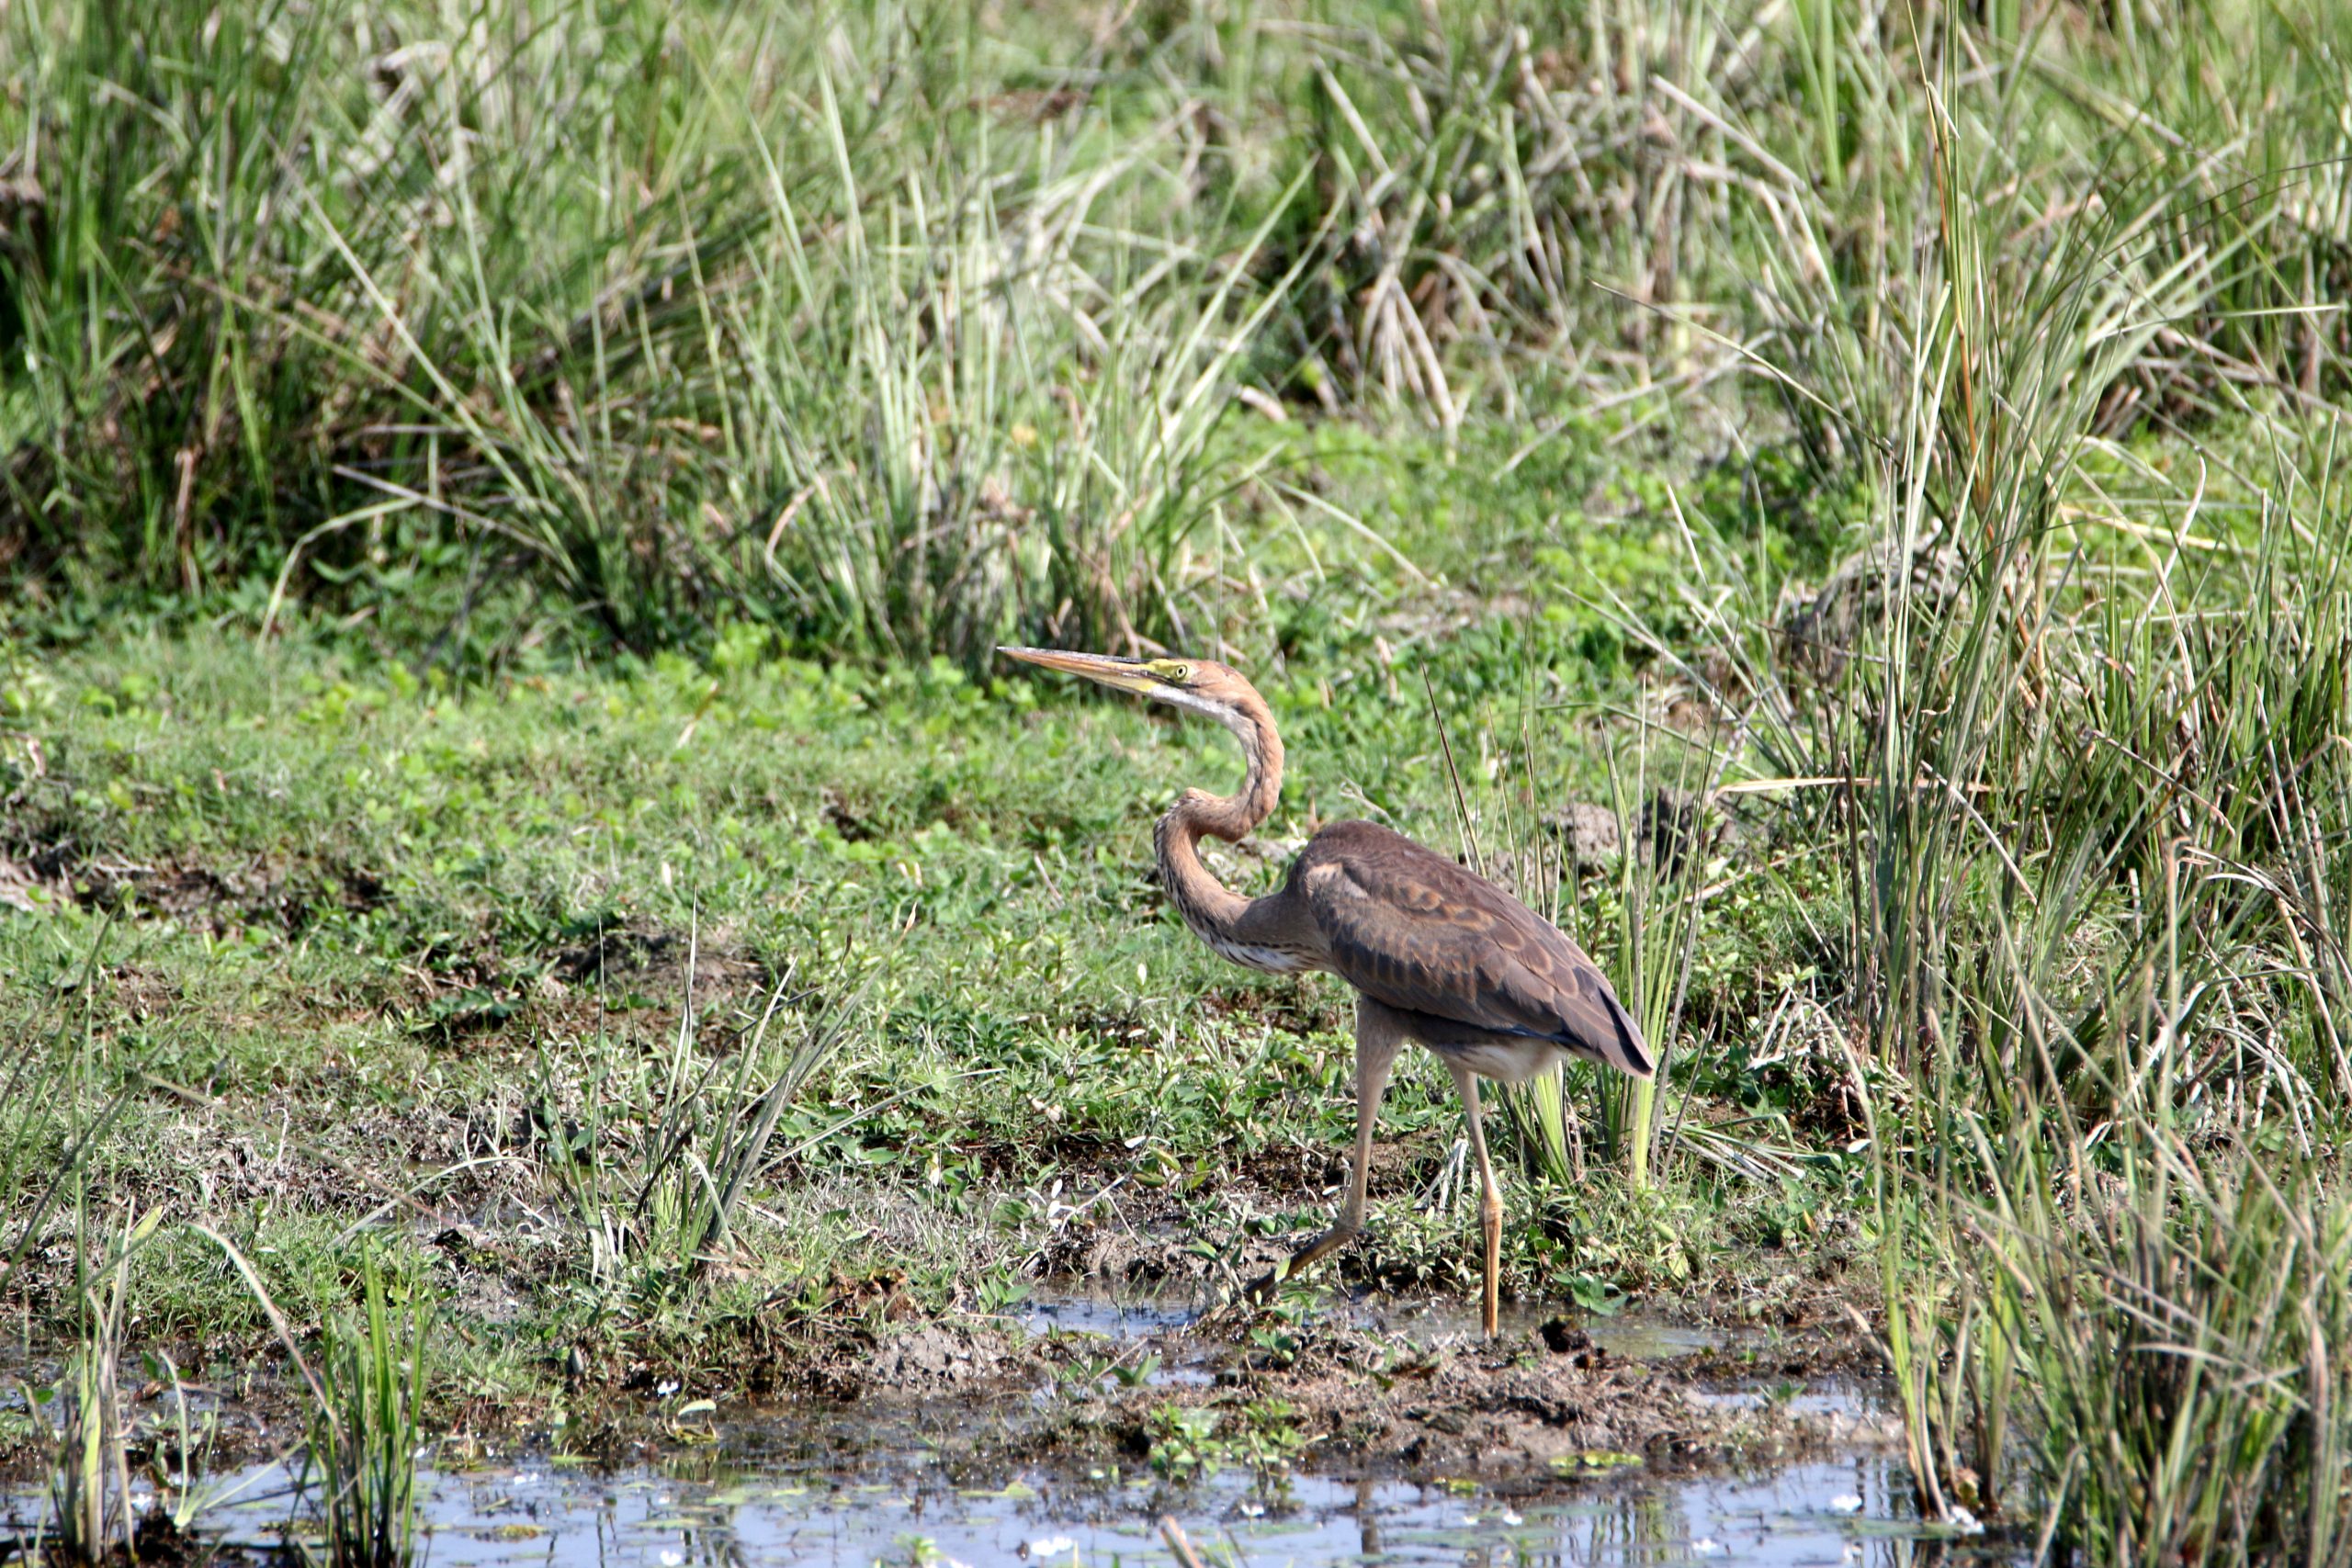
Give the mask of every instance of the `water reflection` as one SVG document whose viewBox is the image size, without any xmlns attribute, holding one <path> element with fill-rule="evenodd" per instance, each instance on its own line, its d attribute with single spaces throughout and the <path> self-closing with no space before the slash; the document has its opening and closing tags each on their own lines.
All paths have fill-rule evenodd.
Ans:
<svg viewBox="0 0 2352 1568">
<path fill-rule="evenodd" d="M 1232 1471 L 1181 1490 L 1109 1474 L 1089 1480 L 1026 1471 L 973 1485 L 918 1450 L 876 1457 L 871 1469 L 851 1474 L 781 1462 L 745 1464 L 734 1445 L 660 1469 L 598 1474 L 550 1466 L 427 1473 L 421 1487 L 428 1568 L 761 1568 L 775 1564 L 1048 1563 L 1092 1568 L 1175 1562 L 1155 1529 L 1162 1514 L 1173 1515 L 1210 1559 L 1268 1568 L 1341 1563 L 1442 1563 L 1463 1567 L 1653 1568 L 1736 1563 L 1831 1568 L 1901 1568 L 1963 1560 L 1956 1545 L 1930 1539 L 1910 1517 L 1907 1484 L 1881 1455 L 1791 1467 L 1768 1475 L 1675 1481 L 1638 1474 L 1536 1493 L 1460 1490 L 1400 1482 L 1298 1477 L 1270 1485 Z M 282 1500 L 243 1503 L 215 1511 L 209 1524 L 229 1540 L 274 1547 L 286 1510 Z M 1965 1562 L 2017 1562 L 2023 1554 L 1966 1542 Z M 283 1478 L 260 1474 L 245 1496 L 280 1495 Z M 799 1445 L 761 1445 L 770 1455 Z"/>
</svg>

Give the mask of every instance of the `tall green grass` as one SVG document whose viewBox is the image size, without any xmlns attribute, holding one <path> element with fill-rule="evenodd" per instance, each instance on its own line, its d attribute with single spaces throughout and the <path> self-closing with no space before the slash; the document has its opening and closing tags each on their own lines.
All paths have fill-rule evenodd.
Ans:
<svg viewBox="0 0 2352 1568">
<path fill-rule="evenodd" d="M 596 633 L 641 649 L 743 614 L 865 654 L 976 650 L 1015 632 L 1109 640 L 1179 633 L 1195 575 L 1184 553 L 1236 477 L 1205 464 L 1236 372 L 1286 286 L 1267 242 L 1302 176 L 1240 197 L 1189 197 L 1178 174 L 1206 152 L 1183 101 L 1139 85 L 1133 123 L 1080 125 L 998 101 L 1025 70 L 948 10 L 753 17 L 580 5 L 542 15 L 495 2 L 471 10 L 270 4 L 223 20 L 208 6 L 175 3 L 131 23 L 111 8 L 42 5 L 16 10 L 0 134 L 40 180 L 0 251 L 0 341 L 26 378 L 0 412 L 10 569 L 41 593 L 119 582 L 227 601 L 260 626 L 311 593 L 414 613 L 420 582 L 461 630 L 483 603 L 585 616 Z"/>
<path fill-rule="evenodd" d="M 1776 268 L 1760 286 L 1787 331 L 1768 359 L 1818 452 L 1870 472 L 1875 515 L 1839 607 L 1817 603 L 1790 639 L 1727 625 L 1718 661 L 1755 737 L 1754 766 L 1792 781 L 1786 838 L 1825 847 L 1845 896 L 1837 938 L 1853 1082 L 1874 1085 L 1867 1128 L 1885 1348 L 1925 1507 L 1954 1522 L 2038 1514 L 2041 1533 L 2098 1562 L 2346 1562 L 2343 1217 L 2330 1155 L 2348 1109 L 2340 1038 L 2344 891 L 2352 843 L 2352 587 L 2339 515 L 2341 414 L 2310 390 L 2344 385 L 2342 322 L 2310 281 L 2341 264 L 2340 130 L 2301 121 L 2312 167 L 2235 123 L 2228 85 L 2290 103 L 2340 56 L 2224 50 L 2222 29 L 2261 19 L 2201 7 L 2158 69 L 2155 39 L 2065 26 L 1920 28 L 1917 51 L 1867 55 L 1828 18 L 1818 36 L 1844 66 L 1805 79 L 1863 171 L 1873 145 L 1925 176 L 1864 263 Z M 2109 123 L 2069 157 L 2047 162 L 2052 94 Z M 2100 89 L 2056 63 L 2062 41 L 2119 75 Z M 1729 596 L 1766 627 L 1776 607 L 1750 582 Z M 1835 222 L 1820 186 L 1788 209 Z"/>
<path fill-rule="evenodd" d="M 1824 471 L 1871 465 L 1906 442 L 1901 363 L 1911 325 L 1951 318 L 1951 391 L 1934 413 L 1965 458 L 2030 410 L 2002 410 L 2052 341 L 2092 341 L 2054 315 L 2019 315 L 2037 270 L 2070 248 L 2088 286 L 2070 304 L 2096 340 L 2098 364 L 2048 368 L 2031 396 L 2086 403 L 2096 434 L 2155 430 L 2279 388 L 2294 418 L 2343 390 L 2345 26 L 2334 9 L 2180 0 L 2114 16 L 2065 4 L 1898 18 L 1832 4 L 1125 13 L 1098 29 L 1043 12 L 985 26 L 965 7 L 819 7 L 774 17 L 642 5 L 267 4 L 230 17 L 190 0 L 130 14 L 38 0 L 0 20 L 0 564 L 53 627 L 85 620 L 92 594 L 189 595 L 258 628 L 304 602 L 371 615 L 495 657 L 548 634 L 548 622 L 641 649 L 750 615 L 835 649 L 969 655 L 1005 637 L 1130 646 L 1258 635 L 1263 542 L 1295 526 L 1295 455 L 1266 413 L 1425 421 L 1449 434 L 1467 418 L 1521 421 L 1537 445 L 1605 411 L 1689 428 L 1745 376 L 1761 375 Z M 2023 233 L 1963 291 L 1920 269 L 1921 243 L 1994 246 Z M 1999 175 L 1965 186 L 1950 164 L 1960 144 L 1999 149 Z M 2101 302 L 2153 291 L 2128 331 Z"/>
</svg>

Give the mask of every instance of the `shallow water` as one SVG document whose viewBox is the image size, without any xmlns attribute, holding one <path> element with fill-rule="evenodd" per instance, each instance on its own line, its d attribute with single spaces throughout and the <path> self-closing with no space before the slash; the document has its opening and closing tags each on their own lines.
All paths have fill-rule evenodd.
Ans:
<svg viewBox="0 0 2352 1568">
<path fill-rule="evenodd" d="M 987 1487 L 954 1484 L 921 1450 L 904 1450 L 853 1473 L 740 1461 L 732 1452 L 689 1456 L 664 1468 L 597 1474 L 555 1465 L 428 1472 L 419 1479 L 427 1568 L 683 1568 L 687 1564 L 833 1565 L 1048 1562 L 1090 1568 L 1175 1562 L 1156 1527 L 1170 1515 L 1208 1558 L 1269 1568 L 1351 1563 L 1545 1564 L 1637 1568 L 1719 1563 L 1885 1568 L 1954 1558 L 1908 1515 L 1907 1486 L 1883 1457 L 1794 1466 L 1764 1478 L 1668 1481 L 1634 1472 L 1532 1499 L 1395 1482 L 1348 1483 L 1305 1476 L 1267 1483 L 1233 1471 L 1185 1487 L 1021 1472 Z M 288 1478 L 268 1466 L 230 1479 L 242 1499 L 210 1512 L 206 1526 L 232 1541 L 274 1548 L 288 1508 Z"/>
<path fill-rule="evenodd" d="M 1780 1385 L 1770 1388 L 1692 1389 L 1692 1396 L 1704 1404 L 1725 1409 L 1761 1410 L 1776 1404 L 1795 1416 L 1858 1416 L 1884 1409 L 1886 1404 L 1878 1391 L 1849 1378 L 1815 1379 L 1801 1386 Z"/>
<path fill-rule="evenodd" d="M 798 1409 L 731 1421 L 656 1465 L 608 1472 L 543 1460 L 514 1466 L 427 1469 L 419 1478 L 424 1568 L 760 1568 L 800 1565 L 1051 1563 L 1088 1568 L 1176 1562 L 1158 1527 L 1172 1516 L 1209 1562 L 1281 1568 L 1363 1562 L 1652 1568 L 1723 1563 L 1887 1568 L 1923 1562 L 2015 1562 L 2023 1555 L 1950 1540 L 1917 1521 L 1900 1464 L 1882 1448 L 1747 1477 L 1665 1478 L 1641 1468 L 1467 1492 L 1401 1481 L 1258 1476 L 1236 1468 L 1176 1486 L 1135 1465 L 1080 1472 L 1047 1467 L 970 1473 L 944 1463 L 933 1445 L 986 1412 L 936 1408 L 879 1423 L 855 1408 Z M 1198 1313 L 1179 1301 L 1079 1293 L 1039 1295 L 1012 1314 L 1033 1333 L 1092 1336 L 1113 1361 L 1152 1367 L 1144 1382 L 1206 1380 L 1208 1349 L 1183 1332 Z M 275 1552 L 293 1505 L 291 1478 L 266 1465 L 220 1478 L 201 1529 L 224 1540 Z M 1699 1396 L 1736 1409 L 1780 1403 L 1797 1412 L 1863 1413 L 1879 1404 L 1869 1384 L 1826 1379 L 1804 1387 L 1723 1388 Z M 1631 1317 L 1585 1325 L 1595 1343 L 1627 1359 L 1666 1359 L 1723 1346 L 1722 1337 Z M 1334 1308 L 1402 1337 L 1436 1338 L 1476 1330 L 1459 1304 L 1334 1303 Z M 36 1497 L 0 1498 L 0 1536 L 26 1537 L 46 1509 Z"/>
<path fill-rule="evenodd" d="M 1131 1339 L 1180 1331 L 1191 1325 L 1199 1318 L 1201 1310 L 1174 1298 L 1115 1295 L 1109 1292 L 1080 1291 L 1036 1294 L 1023 1302 L 1012 1316 L 1031 1334 L 1074 1333 L 1096 1335 L 1114 1339 Z"/>
</svg>

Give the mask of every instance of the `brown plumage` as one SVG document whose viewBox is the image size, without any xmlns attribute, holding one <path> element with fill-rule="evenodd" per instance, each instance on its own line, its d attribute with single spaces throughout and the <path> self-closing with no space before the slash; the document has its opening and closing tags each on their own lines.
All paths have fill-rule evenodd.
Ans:
<svg viewBox="0 0 2352 1568">
<path fill-rule="evenodd" d="M 1240 743 L 1247 768 L 1242 788 L 1230 797 L 1188 789 L 1155 829 L 1161 880 L 1184 923 L 1225 958 L 1266 972 L 1329 971 L 1356 989 L 1358 1128 L 1350 1190 L 1336 1224 L 1260 1285 L 1266 1288 L 1334 1250 L 1361 1229 L 1374 1119 L 1396 1053 L 1404 1040 L 1419 1041 L 1444 1060 L 1464 1100 L 1469 1141 L 1481 1174 L 1486 1248 L 1482 1315 L 1488 1335 L 1497 1327 L 1500 1202 L 1481 1126 L 1477 1079 L 1522 1082 L 1576 1055 L 1645 1079 L 1654 1070 L 1646 1043 L 1596 965 L 1560 931 L 1501 888 L 1393 830 L 1364 821 L 1326 826 L 1296 858 L 1277 892 L 1250 899 L 1225 888 L 1202 864 L 1196 848 L 1204 835 L 1237 842 L 1274 809 L 1284 756 L 1266 702 L 1238 672 L 1215 661 L 1170 659 L 1146 661 L 1008 647 L 1006 655 L 1202 713 L 1226 726 Z"/>
<path fill-rule="evenodd" d="M 1597 966 L 1563 933 L 1500 887 L 1385 827 L 1345 820 L 1320 830 L 1292 866 L 1284 897 L 1304 900 L 1323 939 L 1326 968 L 1376 1001 L 1411 1015 L 1438 1038 L 1417 1036 L 1443 1054 L 1494 1035 L 1503 1042 L 1530 1041 L 1646 1077 L 1652 1066 L 1645 1043 Z M 1482 1071 L 1481 1075 L 1516 1082 L 1555 1063 L 1538 1051 L 1504 1044 L 1530 1071 Z"/>
</svg>

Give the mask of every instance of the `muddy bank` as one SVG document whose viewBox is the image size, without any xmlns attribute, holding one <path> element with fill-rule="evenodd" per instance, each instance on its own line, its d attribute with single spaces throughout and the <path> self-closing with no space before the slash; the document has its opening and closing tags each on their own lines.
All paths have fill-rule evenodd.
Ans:
<svg viewBox="0 0 2352 1568">
<path fill-rule="evenodd" d="M 844 1325 L 784 1366 L 777 1393 L 883 1414 L 928 1410 L 943 1401 L 994 1416 L 949 1440 L 959 1455 L 993 1461 L 1114 1461 L 1177 1472 L 1239 1455 L 1326 1474 L 1510 1482 L 1634 1463 L 1676 1470 L 1763 1463 L 1894 1439 L 1895 1430 L 1870 1396 L 1871 1369 L 1851 1338 L 1820 1334 L 1799 1344 L 1641 1320 L 1582 1323 L 1521 1313 L 1493 1342 L 1476 1336 L 1451 1303 L 1369 1309 L 1344 1303 L 1297 1323 L 1223 1307 L 1201 1312 L 1160 1299 L 1046 1295 L 1011 1319 Z"/>
<path fill-rule="evenodd" d="M 863 1449 L 916 1438 L 944 1463 L 979 1470 L 1033 1464 L 1072 1474 L 1106 1466 L 1176 1478 L 1232 1465 L 1331 1476 L 1522 1486 L 1630 1466 L 1669 1474 L 1770 1464 L 1894 1443 L 1898 1434 L 1875 1397 L 1875 1367 L 1851 1336 L 1722 1330 L 1650 1317 L 1570 1319 L 1527 1311 L 1507 1314 L 1498 1338 L 1485 1341 L 1457 1301 L 1335 1297 L 1278 1314 L 1167 1296 L 1042 1292 L 1002 1316 L 893 1317 L 888 1297 L 785 1325 L 754 1359 L 697 1378 L 655 1368 L 578 1368 L 560 1398 L 458 1397 L 430 1415 L 448 1450 L 487 1459 L 552 1447 L 600 1466 L 642 1462 L 710 1438 L 724 1425 L 786 1420 L 850 1463 Z M 244 1464 L 286 1451 L 301 1438 L 308 1409 L 273 1356 L 256 1352 L 234 1379 L 212 1371 L 182 1391 L 124 1368 L 134 1461 L 172 1461 L 184 1414 L 210 1432 L 209 1464 Z M 0 1483 L 35 1481 L 45 1460 L 29 1431 L 0 1471 Z"/>
</svg>

